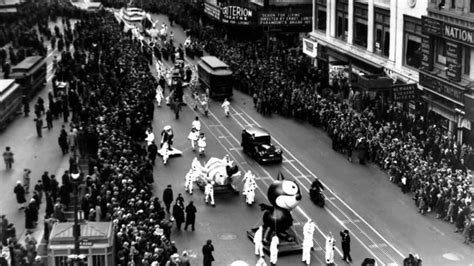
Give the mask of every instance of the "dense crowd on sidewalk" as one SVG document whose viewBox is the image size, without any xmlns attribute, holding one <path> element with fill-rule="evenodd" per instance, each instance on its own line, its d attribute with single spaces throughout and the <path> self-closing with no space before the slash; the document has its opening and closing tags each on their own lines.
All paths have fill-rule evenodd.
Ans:
<svg viewBox="0 0 474 266">
<path fill-rule="evenodd" d="M 230 64 L 235 74 L 237 87 L 253 96 L 255 105 L 258 111 L 266 115 L 274 113 L 299 119 L 323 128 L 333 140 L 333 148 L 348 155 L 352 162 L 352 152 L 356 150 L 361 162 L 369 161 L 378 165 L 390 175 L 390 181 L 400 186 L 403 193 L 412 193 L 416 205 L 420 213 L 435 212 L 437 218 L 456 224 L 456 232 L 463 232 L 466 239 L 473 240 L 471 208 L 472 196 L 470 191 L 471 177 L 468 169 L 474 167 L 474 151 L 471 145 L 457 143 L 454 136 L 439 125 L 420 114 L 412 114 L 399 108 L 394 102 L 384 109 L 380 109 L 380 99 L 371 99 L 366 92 L 339 85 L 337 89 L 321 88 L 319 80 L 320 73 L 308 63 L 308 58 L 294 47 L 278 44 L 269 50 L 260 42 L 250 42 L 230 40 L 218 26 L 203 25 L 202 19 L 192 6 L 186 4 L 182 1 L 171 1 L 162 0 L 143 7 L 149 10 L 167 14 L 191 33 L 208 53 L 215 55 Z M 178 16 L 181 12 L 187 16 Z"/>
<path fill-rule="evenodd" d="M 189 260 L 185 251 L 181 256 L 176 254 L 178 248 L 170 241 L 172 224 L 166 214 L 158 197 L 152 197 L 153 166 L 147 158 L 147 151 L 143 141 L 145 129 L 149 127 L 153 118 L 155 91 L 158 83 L 151 74 L 148 63 L 140 48 L 140 43 L 132 39 L 130 35 L 124 33 L 111 14 L 103 12 L 97 15 L 82 15 L 80 22 L 75 23 L 73 31 L 67 19 L 63 19 L 64 33 L 43 31 L 43 37 L 50 38 L 57 37 L 69 32 L 74 53 L 65 46 L 55 70 L 54 82 L 68 82 L 68 93 L 57 96 L 52 90 L 49 94 L 47 107 L 40 108 L 46 103 L 35 103 L 35 119 L 39 120 L 49 111 L 54 119 L 63 118 L 65 123 L 69 122 L 70 133 L 64 126 L 60 135 L 66 135 L 68 148 L 61 146 L 63 153 L 86 154 L 91 156 L 89 173 L 83 175 L 83 183 L 78 188 L 83 196 L 80 204 L 88 221 L 112 221 L 116 235 L 117 265 L 172 265 L 179 260 L 186 266 Z M 65 221 L 64 209 L 68 208 L 71 198 L 72 187 L 70 176 L 77 168 L 77 158 L 71 155 L 69 172 L 65 173 L 55 196 L 50 195 L 53 190 L 51 186 L 38 189 L 45 192 L 46 199 L 58 199 L 54 206 L 47 201 L 46 222 Z M 7 223 L 5 229 L 2 222 L 2 237 L 10 246 L 9 254 L 29 254 L 27 249 L 18 244 L 14 231 L 5 219 L 1 221 Z M 26 223 L 31 225 L 33 231 L 38 220 L 35 215 L 26 215 Z M 23 258 L 13 258 L 14 265 L 23 265 Z M 57 101 L 61 101 L 61 111 L 53 110 Z M 48 239 L 50 226 L 45 226 L 45 238 Z M 24 184 L 18 184 L 22 191 L 19 193 L 25 196 Z M 25 200 L 21 199 L 20 207 L 24 208 Z M 23 250 L 15 253 L 15 248 Z M 69 120 L 69 111 L 73 115 Z M 48 177 L 41 180 L 52 180 Z"/>
</svg>

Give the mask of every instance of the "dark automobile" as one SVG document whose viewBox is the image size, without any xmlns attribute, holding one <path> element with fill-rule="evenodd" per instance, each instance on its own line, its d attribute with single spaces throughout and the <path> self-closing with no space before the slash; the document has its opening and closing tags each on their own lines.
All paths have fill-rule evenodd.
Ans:
<svg viewBox="0 0 474 266">
<path fill-rule="evenodd" d="M 243 151 L 260 163 L 273 162 L 282 162 L 282 152 L 280 148 L 274 146 L 271 142 L 271 138 L 270 133 L 266 130 L 260 127 L 248 127 L 243 130 L 242 135 L 242 141 L 241 146 L 243 147 Z"/>
</svg>

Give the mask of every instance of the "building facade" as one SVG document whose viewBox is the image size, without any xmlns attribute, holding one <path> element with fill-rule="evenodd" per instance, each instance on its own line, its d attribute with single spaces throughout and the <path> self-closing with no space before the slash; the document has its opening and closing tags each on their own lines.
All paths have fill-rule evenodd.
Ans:
<svg viewBox="0 0 474 266">
<path fill-rule="evenodd" d="M 465 106 L 458 103 L 464 103 L 466 97 L 470 97 L 473 83 L 473 59 L 472 38 L 474 26 L 473 0 L 428 0 L 424 1 L 410 0 L 313 0 L 313 29 L 308 38 L 303 39 L 303 51 L 315 59 L 315 63 L 321 68 L 323 73 L 327 72 L 330 86 L 334 69 L 345 69 L 349 81 L 367 89 L 373 93 L 385 92 L 394 101 L 408 110 L 415 110 L 421 105 L 427 115 L 433 113 L 444 119 L 444 126 L 457 136 L 458 141 L 463 141 L 463 135 L 470 135 L 470 124 Z M 457 50 L 451 57 L 456 56 L 455 71 L 449 71 L 452 78 L 440 76 L 436 72 L 452 66 L 453 59 L 446 55 L 446 42 L 442 39 L 449 39 L 450 51 Z M 430 20 L 435 20 L 444 25 L 451 27 L 449 33 L 427 32 Z M 437 46 L 444 45 L 441 58 L 435 58 L 438 51 Z M 445 102 L 451 100 L 457 101 L 447 106 Z M 441 2 L 445 2 L 441 11 L 438 6 Z M 450 5 L 457 6 L 451 11 Z M 446 25 L 443 21 L 450 21 Z M 440 88 L 440 84 L 446 85 Z M 464 55 L 469 54 L 469 58 Z"/>
<path fill-rule="evenodd" d="M 474 136 L 471 132 L 471 121 L 474 121 L 474 98 L 473 94 L 474 86 L 474 0 L 428 0 L 428 14 L 422 17 L 422 64 L 419 75 L 419 85 L 423 90 L 424 98 L 427 102 L 430 110 L 437 114 L 452 133 L 456 135 L 458 140 L 468 140 L 472 142 Z"/>
</svg>

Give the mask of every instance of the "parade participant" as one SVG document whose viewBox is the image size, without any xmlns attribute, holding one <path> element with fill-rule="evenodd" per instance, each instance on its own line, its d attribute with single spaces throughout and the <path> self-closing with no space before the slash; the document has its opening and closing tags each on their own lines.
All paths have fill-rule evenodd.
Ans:
<svg viewBox="0 0 474 266">
<path fill-rule="evenodd" d="M 243 193 L 241 194 L 246 195 L 246 192 L 248 188 L 249 182 L 247 182 L 251 179 L 253 179 L 255 178 L 252 172 L 250 171 L 252 170 L 248 170 L 245 174 L 242 180 L 242 182 L 244 182 L 243 188 L 242 189 Z"/>
<path fill-rule="evenodd" d="M 259 226 L 256 232 L 255 233 L 253 241 L 255 245 L 255 255 L 258 256 L 262 257 L 264 256 L 263 247 L 263 226 Z"/>
<path fill-rule="evenodd" d="M 202 94 L 201 99 L 201 105 L 203 109 L 204 114 L 207 118 L 208 114 L 209 108 L 208 98 L 207 94 Z"/>
<path fill-rule="evenodd" d="M 311 189 L 314 189 L 319 192 L 325 189 L 324 188 L 324 187 L 320 181 L 318 177 L 317 176 L 313 182 L 312 181 Z"/>
<path fill-rule="evenodd" d="M 230 114 L 230 102 L 226 99 L 228 98 L 225 98 L 223 104 L 221 106 L 224 110 L 224 112 L 227 118 Z"/>
<path fill-rule="evenodd" d="M 196 157 L 193 160 L 191 169 L 188 172 L 185 177 L 185 191 L 192 195 L 193 193 L 193 185 L 196 180 L 196 178 L 198 175 L 199 173 L 197 172 L 202 170 L 198 168 L 196 164 L 196 162 L 199 163 L 199 162 Z"/>
<path fill-rule="evenodd" d="M 276 265 L 278 258 L 278 251 L 279 239 L 277 235 L 274 235 L 272 238 L 270 245 L 270 262 L 272 266 Z"/>
<path fill-rule="evenodd" d="M 265 262 L 265 258 L 263 254 L 258 260 L 256 264 L 256 266 L 267 266 L 267 263 Z"/>
<path fill-rule="evenodd" d="M 168 125 L 164 127 L 162 133 L 161 131 L 162 140 L 161 138 L 161 143 L 160 147 L 162 147 L 164 143 L 167 143 L 167 148 L 170 150 L 172 150 L 173 138 L 173 132 L 171 126 Z"/>
<path fill-rule="evenodd" d="M 307 264 L 305 265 L 310 265 L 311 255 L 311 250 L 314 246 L 313 241 L 313 236 L 315 229 L 316 225 L 312 221 L 310 217 L 303 227 L 303 237 L 304 235 L 303 241 L 302 262 Z"/>
<path fill-rule="evenodd" d="M 197 142 L 199 138 L 200 132 L 201 124 L 198 117 L 196 116 L 192 123 L 192 126 L 191 131 L 188 136 L 188 138 L 191 142 L 192 150 L 195 151 L 195 149 Z"/>
<path fill-rule="evenodd" d="M 245 182 L 248 182 L 247 189 L 245 192 L 246 199 L 246 203 L 249 205 L 252 205 L 255 201 L 255 191 L 257 187 L 257 185 L 254 178 L 252 178 Z"/>
<path fill-rule="evenodd" d="M 326 237 L 325 249 L 326 251 L 325 257 L 326 261 L 326 265 L 335 265 L 334 260 L 334 259 L 335 240 L 331 232 L 329 232 L 329 233 Z"/>
<path fill-rule="evenodd" d="M 210 204 L 209 203 L 214 207 L 215 207 L 214 194 L 214 186 L 215 182 L 213 181 L 209 182 L 205 185 L 205 199 L 204 199 L 206 204 Z"/>
<path fill-rule="evenodd" d="M 152 130 L 153 129 L 149 127 L 149 129 L 148 127 L 145 133 L 146 134 L 145 141 L 147 142 L 147 146 L 150 146 L 153 142 L 155 138 L 155 136 Z"/>
<path fill-rule="evenodd" d="M 162 86 L 158 85 L 156 91 L 156 95 L 155 97 L 157 104 L 158 107 L 161 107 L 161 103 L 164 97 L 164 94 Z"/>
<path fill-rule="evenodd" d="M 199 155 L 203 156 L 205 151 L 205 147 L 207 146 L 206 142 L 206 138 L 204 134 L 205 133 L 200 133 L 199 137 L 197 141 L 198 147 Z"/>
</svg>

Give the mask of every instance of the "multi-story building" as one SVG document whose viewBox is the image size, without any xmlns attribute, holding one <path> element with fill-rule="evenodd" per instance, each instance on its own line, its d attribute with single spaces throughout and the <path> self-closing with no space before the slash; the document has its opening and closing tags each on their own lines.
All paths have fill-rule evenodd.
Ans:
<svg viewBox="0 0 474 266">
<path fill-rule="evenodd" d="M 313 0 L 313 29 L 308 38 L 303 39 L 303 51 L 315 59 L 315 63 L 322 69 L 322 73 L 328 73 L 329 85 L 331 85 L 331 71 L 346 68 L 346 73 L 350 80 L 374 94 L 383 94 L 385 100 L 393 101 L 408 110 L 423 109 L 426 115 L 436 112 L 442 120 L 447 118 L 450 122 L 445 122 L 445 127 L 458 135 L 458 140 L 462 141 L 462 128 L 471 129 L 469 120 L 460 121 L 460 115 L 467 112 L 462 105 L 445 105 L 444 100 L 450 101 L 448 93 L 461 89 L 453 89 L 459 86 L 464 86 L 460 97 L 467 97 L 469 79 L 472 87 L 473 55 L 468 58 L 464 54 L 472 52 L 473 28 L 474 13 L 471 12 L 474 0 L 446 0 L 441 11 L 438 6 L 441 0 Z M 455 81 L 447 76 L 443 77 L 436 72 L 447 67 L 446 61 L 450 62 L 446 55 L 446 45 L 444 39 L 450 39 L 450 43 L 455 42 L 462 51 L 458 56 L 463 59 L 458 65 L 468 65 L 460 70 L 460 81 Z M 453 33 L 444 34 L 444 28 L 438 35 L 434 32 L 427 35 L 424 22 L 440 21 L 441 25 L 447 20 L 449 26 L 456 26 Z M 440 60 L 435 55 L 437 45 L 444 45 Z M 451 1 L 459 4 L 452 13 L 450 9 Z M 440 103 L 452 110 L 448 116 L 446 110 L 441 110 Z M 436 81 L 423 81 L 421 85 L 417 85 L 421 77 L 422 79 L 431 78 Z M 431 69 L 419 72 L 426 64 L 430 62 Z M 448 84 L 442 89 L 438 89 L 439 84 Z M 461 104 L 465 100 L 453 99 Z M 430 43 L 427 48 L 427 38 Z"/>
<path fill-rule="evenodd" d="M 457 140 L 473 142 L 474 136 L 471 132 L 471 121 L 474 121 L 474 11 L 474 0 L 428 0 L 428 14 L 422 17 L 422 64 L 419 75 L 419 85 L 423 90 L 424 94 L 423 98 L 427 101 L 430 110 L 439 115 L 451 132 L 457 135 Z"/>
</svg>

